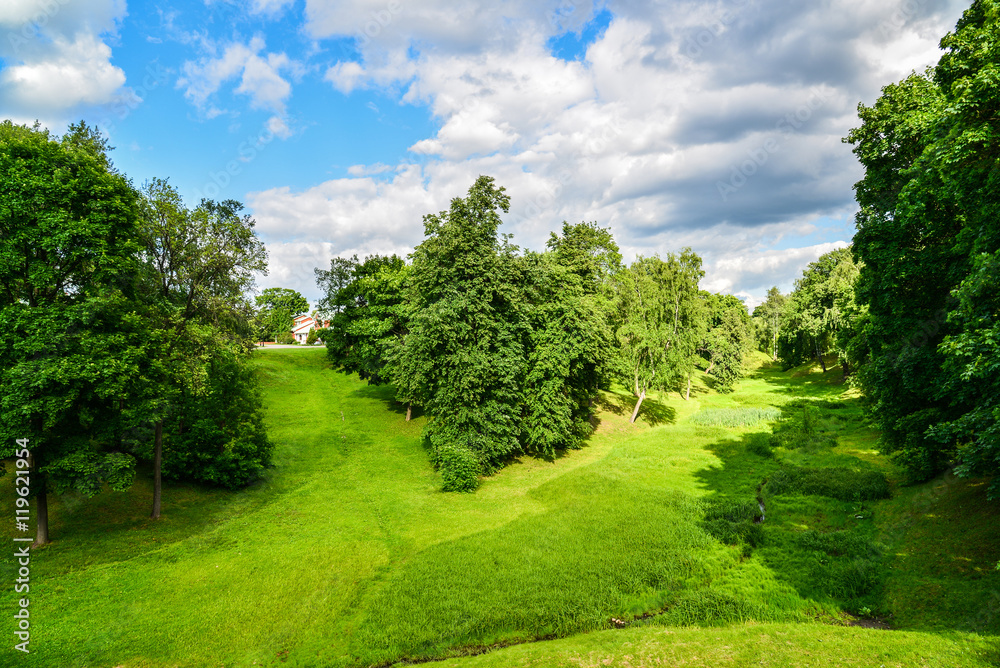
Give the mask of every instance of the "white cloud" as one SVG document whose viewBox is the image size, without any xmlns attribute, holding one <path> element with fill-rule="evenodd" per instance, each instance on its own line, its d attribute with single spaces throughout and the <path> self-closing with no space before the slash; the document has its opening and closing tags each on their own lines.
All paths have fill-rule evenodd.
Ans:
<svg viewBox="0 0 1000 668">
<path fill-rule="evenodd" d="M 46 109 L 53 112 L 61 112 L 83 104 L 98 104 L 110 102 L 125 83 L 124 71 L 110 64 L 111 49 L 91 34 L 78 34 L 72 42 L 60 37 L 55 38 L 51 50 L 44 60 L 34 60 L 6 68 L 0 75 L 0 84 L 8 92 L 9 100 L 20 106 Z"/>
<path fill-rule="evenodd" d="M 198 108 L 210 115 L 217 111 L 210 101 L 223 85 L 238 78 L 239 83 L 234 92 L 250 97 L 251 107 L 284 115 L 286 108 L 286 103 L 292 92 L 291 82 L 281 76 L 284 72 L 295 78 L 301 76 L 304 71 L 303 66 L 283 53 L 263 53 L 266 44 L 262 36 L 257 35 L 247 44 L 232 42 L 223 49 L 221 55 L 212 54 L 195 61 L 186 61 L 182 67 L 183 75 L 177 82 L 178 88 L 182 88 L 186 97 Z"/>
<path fill-rule="evenodd" d="M 334 7 L 318 0 L 307 0 L 308 32 L 317 38 L 355 36 L 361 54 L 358 60 L 334 63 L 324 76 L 342 94 L 374 86 L 406 103 L 426 104 L 440 124 L 436 132 L 409 147 L 416 165 L 400 165 L 390 181 L 371 177 L 386 170 L 356 165 L 343 177 L 299 193 L 280 187 L 250 196 L 255 215 L 270 239 L 330 241 L 337 255 L 409 249 L 422 238 L 421 215 L 445 208 L 450 198 L 462 195 L 479 174 L 490 174 L 507 188 L 513 204 L 505 226 L 519 244 L 539 248 L 562 221 L 592 220 L 611 227 L 627 258 L 691 246 L 706 258 L 706 287 L 757 299 L 774 283 L 787 288 L 805 265 L 848 239 L 820 244 L 807 240 L 824 216 L 841 217 L 853 204 L 852 184 L 861 174 L 855 158 L 840 140 L 855 123 L 857 101 L 872 102 L 883 85 L 937 59 L 937 39 L 955 23 L 961 8 L 956 0 L 891 5 L 874 0 L 835 0 L 831 3 L 790 5 L 776 0 L 745 2 L 608 3 L 615 18 L 579 62 L 553 58 L 545 41 L 565 28 L 576 29 L 594 13 L 586 3 L 512 1 L 501 5 L 437 0 L 415 3 L 349 1 Z"/>
<path fill-rule="evenodd" d="M 60 126 L 80 108 L 110 105 L 125 98 L 135 101 L 135 95 L 125 87 L 125 73 L 112 63 L 112 52 L 107 39 L 113 37 L 126 13 L 123 0 L 54 0 L 45 3 L 22 0 L 9 0 L 0 5 L 0 25 L 6 34 L 0 42 L 0 56 L 7 65 L 0 72 L 0 111 L 11 118 L 29 116 L 43 120 L 50 126 Z"/>
</svg>

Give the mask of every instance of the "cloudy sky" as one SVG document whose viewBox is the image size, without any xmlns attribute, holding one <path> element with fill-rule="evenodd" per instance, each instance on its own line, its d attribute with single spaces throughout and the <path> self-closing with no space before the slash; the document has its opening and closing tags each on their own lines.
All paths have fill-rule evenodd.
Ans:
<svg viewBox="0 0 1000 668">
<path fill-rule="evenodd" d="M 882 86 L 937 61 L 939 41 L 969 4 L 947 0 L 737 0 L 705 1 L 465 0 L 165 0 L 154 4 L 120 0 L 4 0 L 0 8 L 0 117 L 42 123 L 57 133 L 79 118 L 99 126 L 112 138 L 114 163 L 138 184 L 152 177 L 168 177 L 192 206 L 202 197 L 244 201 L 269 249 L 271 270 L 259 285 L 296 288 L 314 302 L 318 297 L 312 271 L 333 257 L 409 251 L 423 236 L 422 217 L 464 194 L 479 174 L 489 174 L 508 190 L 513 205 L 503 227 L 521 246 L 538 249 L 561 222 L 595 221 L 613 230 L 626 258 L 693 247 L 706 261 L 704 288 L 738 295 L 754 305 L 772 284 L 787 291 L 808 261 L 849 241 L 853 232 L 853 184 L 862 174 L 843 136 L 857 124 L 857 103 L 872 104 Z"/>
</svg>

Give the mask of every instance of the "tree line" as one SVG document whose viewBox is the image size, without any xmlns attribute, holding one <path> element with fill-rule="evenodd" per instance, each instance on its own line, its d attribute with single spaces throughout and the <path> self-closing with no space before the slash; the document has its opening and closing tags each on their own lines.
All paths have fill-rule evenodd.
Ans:
<svg viewBox="0 0 1000 668">
<path fill-rule="evenodd" d="M 190 209 L 167 180 L 155 179 L 138 188 L 112 166 L 106 139 L 81 121 L 60 138 L 43 129 L 2 122 L 0 130 L 0 458 L 13 456 L 16 439 L 28 439 L 31 456 L 30 488 L 37 499 L 37 545 L 48 542 L 48 493 L 73 491 L 89 497 L 106 487 L 123 491 L 133 483 L 137 465 L 149 465 L 154 482 L 151 518 L 161 513 L 162 476 L 238 488 L 256 479 L 270 462 L 272 446 L 264 429 L 260 391 L 247 359 L 253 340 L 252 309 L 247 299 L 255 272 L 266 272 L 267 252 L 239 202 L 204 200 Z"/>
<path fill-rule="evenodd" d="M 560 450 L 578 447 L 591 431 L 597 390 L 619 381 L 637 396 L 631 421 L 635 420 L 649 391 L 680 391 L 687 399 L 692 374 L 699 363 L 711 374 L 720 390 L 729 391 L 742 375 L 745 359 L 754 346 L 754 329 L 747 309 L 737 298 L 700 291 L 701 259 L 689 249 L 659 257 L 642 257 L 625 267 L 611 232 L 593 223 L 563 224 L 560 233 L 551 233 L 544 252 L 524 251 L 499 232 L 501 212 L 509 211 L 509 198 L 491 177 L 481 175 L 463 198 L 455 198 L 447 211 L 424 216 L 425 238 L 407 261 L 394 255 L 332 260 L 330 269 L 316 269 L 317 283 L 324 292 L 319 310 L 330 317 L 330 327 L 322 333 L 331 361 L 373 384 L 391 383 L 410 417 L 415 406 L 429 415 L 425 435 L 447 491 L 468 491 L 477 488 L 480 476 L 494 472 L 520 453 L 552 458 Z"/>
<path fill-rule="evenodd" d="M 950 468 L 960 475 L 989 478 L 989 498 L 1000 499 L 1000 196 L 1000 80 L 996 75 L 1000 54 L 1000 4 L 994 0 L 976 0 L 941 43 L 944 53 L 936 65 L 885 87 L 873 106 L 858 105 L 860 124 L 845 139 L 865 169 L 864 178 L 855 185 L 857 202 L 856 231 L 851 247 L 826 254 L 806 270 L 789 296 L 773 288 L 754 314 L 760 348 L 790 368 L 812 357 L 823 363 L 822 352 L 835 353 L 845 373 L 862 392 L 866 410 L 881 431 L 881 448 L 905 467 L 913 481 L 925 481 Z"/>
</svg>

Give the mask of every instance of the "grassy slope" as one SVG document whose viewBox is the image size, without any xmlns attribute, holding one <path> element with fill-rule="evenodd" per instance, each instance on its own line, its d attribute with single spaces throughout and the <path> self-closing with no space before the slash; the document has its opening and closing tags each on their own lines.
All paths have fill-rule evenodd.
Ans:
<svg viewBox="0 0 1000 668">
<path fill-rule="evenodd" d="M 443 495 L 419 438 L 423 419 L 406 423 L 388 388 L 371 388 L 326 368 L 321 350 L 270 350 L 259 355 L 277 464 L 265 483 L 236 495 L 182 486 L 167 487 L 163 521 L 148 522 L 149 486 L 141 481 L 129 494 L 106 494 L 90 501 L 64 497 L 52 504 L 54 546 L 35 552 L 32 561 L 33 666 L 127 666 L 363 665 L 464 652 L 480 646 L 607 629 L 613 617 L 626 620 L 643 613 L 667 610 L 632 627 L 519 646 L 471 659 L 491 666 L 532 657 L 540 665 L 599 655 L 626 666 L 637 648 L 680 665 L 757 665 L 761 657 L 781 665 L 813 665 L 780 660 L 809 645 L 819 658 L 872 656 L 883 636 L 863 629 L 775 622 L 837 617 L 844 602 L 823 585 L 822 569 L 845 564 L 800 549 L 796 531 L 845 529 L 890 544 L 879 567 L 887 573 L 869 599 L 907 628 L 945 630 L 946 635 L 894 633 L 887 665 L 989 665 L 992 640 L 956 632 L 998 633 L 997 576 L 987 562 L 999 557 L 995 524 L 984 527 L 974 485 L 951 481 L 926 497 L 919 517 L 906 509 L 915 487 L 856 515 L 853 504 L 820 497 L 782 496 L 769 500 L 765 545 L 752 552 L 718 543 L 699 527 L 703 501 L 754 499 L 756 488 L 780 463 L 746 452 L 747 434 L 763 428 L 736 430 L 694 425 L 689 416 L 705 407 L 785 405 L 799 397 L 837 398 L 844 389 L 818 374 L 761 373 L 730 396 L 715 395 L 700 385 L 690 403 L 673 397 L 644 404 L 642 424 L 627 425 L 630 399 L 608 394 L 597 433 L 586 447 L 552 462 L 526 459 L 487 480 L 477 495 Z M 889 468 L 872 450 L 874 439 L 849 403 L 823 414 L 822 423 L 842 436 L 840 446 L 812 451 L 779 451 L 779 457 L 802 464 Z M 753 619 L 773 624 L 697 630 L 656 628 L 668 624 L 740 622 Z M 10 475 L 0 482 L 0 507 L 13 508 Z M 937 588 L 935 604 L 920 604 L 927 581 Z M 957 521 L 947 515 L 956 503 L 968 509 Z M 13 609 L 13 595 L 0 595 L 2 609 Z M 12 580 L 13 563 L 7 558 L 3 575 Z M 723 661 L 716 636 L 730 649 Z"/>
</svg>

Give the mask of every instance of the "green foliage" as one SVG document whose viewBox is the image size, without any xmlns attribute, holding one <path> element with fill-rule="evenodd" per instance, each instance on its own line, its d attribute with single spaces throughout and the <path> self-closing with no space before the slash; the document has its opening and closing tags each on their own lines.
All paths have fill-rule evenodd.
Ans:
<svg viewBox="0 0 1000 668">
<path fill-rule="evenodd" d="M 762 408 L 737 408 L 707 409 L 693 415 L 690 419 L 697 424 L 708 426 L 719 426 L 731 428 L 754 426 L 763 422 L 777 420 L 783 415 L 780 409 L 772 407 Z"/>
<path fill-rule="evenodd" d="M 167 478 L 191 480 L 235 489 L 256 481 L 270 464 L 273 446 L 267 435 L 262 414 L 262 399 L 258 383 L 244 353 L 230 345 L 221 345 L 212 350 L 203 379 L 184 391 L 175 403 L 172 418 L 166 424 L 167 435 L 164 441 L 163 473 Z"/>
<path fill-rule="evenodd" d="M 609 233 L 592 224 L 564 225 L 562 236 L 553 235 L 548 254 L 522 254 L 505 238 L 498 238 L 499 212 L 508 210 L 508 196 L 487 177 L 479 177 L 465 198 L 453 199 L 450 210 L 425 217 L 426 239 L 414 251 L 412 267 L 387 289 L 385 282 L 394 275 L 379 272 L 365 305 L 374 304 L 377 295 L 392 297 L 379 320 L 366 331 L 391 334 L 369 357 L 382 361 L 401 401 L 422 405 L 431 418 L 425 430 L 447 489 L 471 489 L 470 472 L 490 474 L 520 452 L 551 458 L 561 449 L 577 447 L 590 431 L 591 401 L 610 363 L 606 286 L 618 261 L 618 250 Z M 353 343 L 349 337 L 335 336 L 326 342 L 330 350 L 342 351 Z M 405 304 L 393 294 L 402 294 L 405 285 Z"/>
<path fill-rule="evenodd" d="M 315 327 L 309 331 L 306 340 L 306 345 L 313 345 L 319 340 L 320 336 L 320 330 Z"/>
<path fill-rule="evenodd" d="M 619 378 L 638 397 L 633 422 L 648 391 L 652 389 L 668 390 L 677 387 L 693 373 L 696 352 L 705 330 L 704 304 L 698 292 L 698 283 L 704 273 L 701 267 L 701 258 L 687 247 L 678 255 L 668 254 L 665 261 L 657 256 L 647 258 L 639 257 L 632 265 L 615 276 L 615 334 L 620 349 Z"/>
<path fill-rule="evenodd" d="M 865 169 L 865 178 L 855 186 L 860 206 L 854 249 L 864 264 L 858 286 L 858 301 L 870 309 L 853 354 L 866 362 L 859 379 L 881 431 L 883 451 L 894 454 L 915 480 L 925 480 L 955 463 L 963 474 L 995 476 L 1000 472 L 995 425 L 995 373 L 989 368 L 996 351 L 995 264 L 988 258 L 1000 251 L 1000 204 L 995 194 L 1000 186 L 996 160 L 1000 146 L 997 118 L 1000 107 L 1000 82 L 996 75 L 1000 38 L 996 0 L 976 0 L 941 43 L 945 52 L 935 68 L 886 87 L 873 107 L 858 107 L 862 124 L 846 137 Z"/>
<path fill-rule="evenodd" d="M 43 130 L 4 122 L 0 124 L 0 444 L 0 457 L 12 455 L 16 438 L 28 438 L 34 461 L 34 493 L 43 492 L 50 482 L 60 489 L 76 488 L 89 494 L 100 488 L 102 481 L 112 481 L 119 489 L 127 484 L 134 461 L 120 449 L 119 435 L 143 410 L 123 412 L 120 404 L 131 396 L 131 387 L 141 381 L 141 363 L 149 357 L 142 349 L 144 324 L 130 309 L 131 278 L 136 272 L 137 199 L 127 180 L 111 168 L 103 138 L 81 122 L 60 139 Z"/>
<path fill-rule="evenodd" d="M 881 471 L 859 470 L 843 467 L 821 467 L 796 466 L 787 464 L 767 479 L 764 489 L 768 495 L 795 494 L 824 496 L 842 501 L 859 500 L 864 501 L 891 498 L 891 491 L 887 478 Z"/>
<path fill-rule="evenodd" d="M 721 392 L 731 392 L 738 381 L 743 377 L 745 360 L 754 347 L 755 330 L 749 314 L 744 303 L 734 296 L 708 293 L 703 291 L 702 296 L 705 302 L 707 313 L 704 337 L 698 348 L 709 363 L 708 370 L 717 380 L 716 389 Z"/>
<path fill-rule="evenodd" d="M 759 350 L 770 355 L 775 362 L 778 358 L 777 342 L 784 322 L 787 299 L 775 285 L 768 291 L 766 300 L 754 309 L 752 316 L 756 332 Z"/>
<path fill-rule="evenodd" d="M 787 300 L 777 345 L 778 355 L 786 369 L 798 366 L 810 358 L 817 359 L 825 372 L 822 355 L 829 350 L 836 350 L 846 375 L 849 370 L 847 348 L 854 337 L 858 321 L 863 317 L 864 309 L 857 306 L 855 299 L 855 286 L 860 268 L 855 262 L 850 248 L 842 248 L 827 253 L 808 266 Z"/>
<path fill-rule="evenodd" d="M 435 450 L 436 463 L 441 473 L 443 491 L 456 492 L 473 492 L 479 487 L 479 477 L 482 472 L 482 467 L 475 452 L 452 444 L 444 444 Z"/>
<path fill-rule="evenodd" d="M 324 308 L 333 313 L 324 341 L 331 361 L 350 373 L 356 372 L 371 384 L 378 385 L 387 382 L 388 374 L 386 368 L 388 352 L 406 333 L 409 306 L 406 302 L 404 289 L 410 269 L 397 255 L 385 256 L 367 256 L 364 261 L 358 264 L 356 256 L 353 260 L 340 262 L 338 271 L 348 272 L 340 279 L 338 293 L 327 296 Z M 319 280 L 321 288 L 329 279 Z"/>
<path fill-rule="evenodd" d="M 273 340 L 278 343 L 282 343 L 279 338 L 286 339 L 285 334 L 291 335 L 294 319 L 298 315 L 306 312 L 309 308 L 308 301 L 297 291 L 286 288 L 268 288 L 255 298 L 257 310 L 255 320 L 258 331 L 257 335 L 260 340 Z"/>
</svg>

